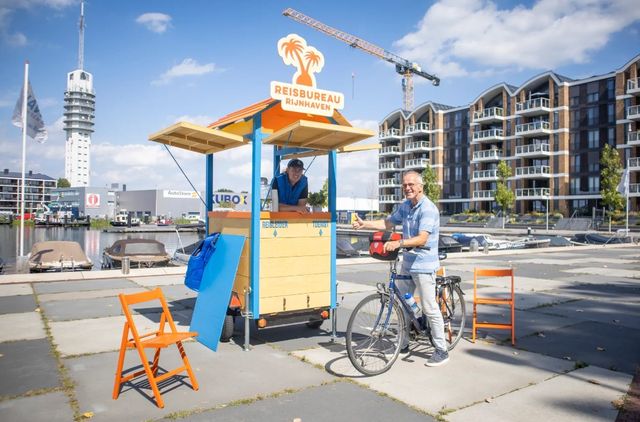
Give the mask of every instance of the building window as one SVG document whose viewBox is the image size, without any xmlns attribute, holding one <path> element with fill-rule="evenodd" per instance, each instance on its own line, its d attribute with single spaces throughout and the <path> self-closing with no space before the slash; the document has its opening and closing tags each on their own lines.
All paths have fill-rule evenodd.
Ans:
<svg viewBox="0 0 640 422">
<path fill-rule="evenodd" d="M 608 119 L 608 123 L 613 124 L 615 123 L 615 110 L 614 103 L 611 103 L 607 105 Z"/>
<path fill-rule="evenodd" d="M 600 191 L 599 178 L 598 176 L 592 176 L 588 178 L 589 184 L 589 192 L 595 193 Z"/>
<path fill-rule="evenodd" d="M 597 107 L 590 107 L 586 109 L 587 113 L 587 125 L 597 125 L 599 116 L 598 109 Z"/>
<path fill-rule="evenodd" d="M 570 171 L 576 173 L 580 172 L 580 155 L 574 155 L 570 157 Z"/>
<path fill-rule="evenodd" d="M 615 98 L 615 83 L 614 79 L 610 79 L 606 81 L 607 91 L 607 98 L 610 99 L 610 100 Z"/>
<path fill-rule="evenodd" d="M 609 127 L 608 130 L 608 137 L 607 142 L 610 146 L 614 146 L 615 144 L 615 127 Z"/>
<path fill-rule="evenodd" d="M 600 168 L 599 167 L 599 152 L 597 151 L 592 151 L 588 153 L 588 168 L 589 172 L 599 172 Z"/>
<path fill-rule="evenodd" d="M 599 148 L 600 144 L 599 139 L 599 131 L 597 130 L 592 130 L 588 131 L 588 148 Z"/>
<path fill-rule="evenodd" d="M 587 96 L 587 103 L 591 103 L 598 102 L 599 100 L 599 93 L 597 92 L 593 92 L 595 93 L 589 93 Z"/>
<path fill-rule="evenodd" d="M 462 179 L 462 167 L 455 167 L 455 181 L 461 181 Z"/>
</svg>

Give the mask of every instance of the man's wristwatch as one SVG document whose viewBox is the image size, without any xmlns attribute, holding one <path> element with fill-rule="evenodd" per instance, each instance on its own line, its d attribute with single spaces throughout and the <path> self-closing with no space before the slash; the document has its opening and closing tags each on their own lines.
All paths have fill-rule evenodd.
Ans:
<svg viewBox="0 0 640 422">
<path fill-rule="evenodd" d="M 400 243 L 400 247 L 401 249 L 404 245 L 404 240 L 402 239 L 401 238 L 399 242 Z"/>
</svg>

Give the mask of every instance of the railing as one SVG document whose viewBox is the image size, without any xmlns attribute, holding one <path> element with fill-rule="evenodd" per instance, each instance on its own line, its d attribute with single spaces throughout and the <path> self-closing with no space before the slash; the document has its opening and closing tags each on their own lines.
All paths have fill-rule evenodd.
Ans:
<svg viewBox="0 0 640 422">
<path fill-rule="evenodd" d="M 628 161 L 628 166 L 631 168 L 639 168 L 640 166 L 640 157 L 633 157 L 635 158 L 630 158 Z"/>
<path fill-rule="evenodd" d="M 640 131 L 635 131 L 637 132 L 628 132 L 627 139 L 627 143 L 631 143 L 638 142 L 640 141 Z"/>
<path fill-rule="evenodd" d="M 539 197 L 548 198 L 550 194 L 549 188 L 525 188 L 523 189 L 516 189 L 516 197 Z"/>
<path fill-rule="evenodd" d="M 539 121 L 535 122 L 517 125 L 516 128 L 516 134 L 546 130 L 550 130 L 550 123 L 546 121 Z"/>
<path fill-rule="evenodd" d="M 516 176 L 539 175 L 550 175 L 550 166 L 530 166 L 526 167 L 516 167 Z"/>
<path fill-rule="evenodd" d="M 400 137 L 400 130 L 396 128 L 392 128 L 385 131 L 380 131 L 378 137 L 380 139 L 390 137 Z"/>
<path fill-rule="evenodd" d="M 635 78 L 627 80 L 627 91 L 634 91 L 632 92 L 639 91 L 640 89 L 640 78 Z"/>
<path fill-rule="evenodd" d="M 516 155 L 522 155 L 536 153 L 541 152 L 546 153 L 550 153 L 550 145 L 547 143 L 543 143 L 539 144 L 535 144 L 519 146 L 516 147 Z"/>
<path fill-rule="evenodd" d="M 473 160 L 495 159 L 499 159 L 502 158 L 502 150 L 498 149 L 488 149 L 490 150 L 477 151 L 473 153 Z"/>
<path fill-rule="evenodd" d="M 636 183 L 637 184 L 630 184 L 629 187 L 629 193 L 632 194 L 636 194 L 640 193 L 640 184 Z"/>
<path fill-rule="evenodd" d="M 490 107 L 492 108 L 485 109 L 481 111 L 475 111 L 473 115 L 473 121 L 477 120 L 489 118 L 501 118 L 504 116 L 504 112 L 503 108 L 497 107 Z"/>
<path fill-rule="evenodd" d="M 379 169 L 384 170 L 392 170 L 397 169 L 400 167 L 394 162 L 388 162 L 386 163 L 380 163 L 379 165 Z"/>
<path fill-rule="evenodd" d="M 405 163 L 405 168 L 426 167 L 429 165 L 429 159 L 423 158 L 421 159 L 416 159 L 406 160 Z"/>
<path fill-rule="evenodd" d="M 494 169 L 492 170 L 488 170 L 474 171 L 473 174 L 473 179 L 493 179 L 497 178 L 497 171 L 498 170 Z"/>
<path fill-rule="evenodd" d="M 399 154 L 400 152 L 400 150 L 398 146 L 389 146 L 381 148 L 380 152 L 381 156 L 383 154 Z"/>
<path fill-rule="evenodd" d="M 636 106 L 631 106 L 627 108 L 627 118 L 636 118 L 640 117 L 640 105 L 634 105 Z"/>
<path fill-rule="evenodd" d="M 503 135 L 503 130 L 501 129 L 488 129 L 490 130 L 486 130 L 475 132 L 473 134 L 473 140 L 481 140 L 491 138 L 495 138 L 497 139 L 502 137 Z"/>
<path fill-rule="evenodd" d="M 400 200 L 400 196 L 398 195 L 380 195 L 379 198 L 380 202 L 399 202 Z"/>
<path fill-rule="evenodd" d="M 527 111 L 532 109 L 543 108 L 550 108 L 550 102 L 548 98 L 538 98 L 522 102 L 516 103 L 516 112 L 522 112 Z"/>
<path fill-rule="evenodd" d="M 427 149 L 431 146 L 429 141 L 419 141 L 417 142 L 413 142 L 406 144 L 405 148 L 405 152 L 423 149 Z"/>
<path fill-rule="evenodd" d="M 418 122 L 418 123 L 406 126 L 405 134 L 411 134 L 419 132 L 426 132 L 430 131 L 430 126 L 428 123 L 424 122 Z"/>
<path fill-rule="evenodd" d="M 494 197 L 495 192 L 492 190 L 481 190 L 479 191 L 474 191 L 473 194 L 473 198 L 476 199 L 493 199 Z"/>
<path fill-rule="evenodd" d="M 396 186 L 400 186 L 400 181 L 396 179 L 380 179 L 379 182 L 379 186 L 382 187 L 388 186 L 392 187 Z"/>
</svg>

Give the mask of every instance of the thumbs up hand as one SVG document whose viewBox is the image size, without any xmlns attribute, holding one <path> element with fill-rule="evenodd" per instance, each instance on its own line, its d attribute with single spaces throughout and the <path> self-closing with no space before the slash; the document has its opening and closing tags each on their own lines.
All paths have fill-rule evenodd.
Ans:
<svg viewBox="0 0 640 422">
<path fill-rule="evenodd" d="M 356 213 L 356 219 L 352 224 L 353 229 L 358 230 L 365 227 L 365 223 Z"/>
</svg>

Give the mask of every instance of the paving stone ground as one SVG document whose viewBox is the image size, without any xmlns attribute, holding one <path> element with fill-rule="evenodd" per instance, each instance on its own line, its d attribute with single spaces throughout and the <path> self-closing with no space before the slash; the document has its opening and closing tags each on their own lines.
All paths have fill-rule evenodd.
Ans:
<svg viewBox="0 0 640 422">
<path fill-rule="evenodd" d="M 423 364 L 433 350 L 427 342 L 413 344 L 409 355 L 402 355 L 387 374 L 367 378 L 356 372 L 346 355 L 343 337 L 351 310 L 389 276 L 387 263 L 340 260 L 338 267 L 337 339 L 332 337 L 330 320 L 315 330 L 302 325 L 257 330 L 251 323 L 250 351 L 243 351 L 244 320 L 237 318 L 233 341 L 221 345 L 216 354 L 195 341 L 184 345 L 202 388 L 194 392 L 185 377 L 176 377 L 161 384 L 166 409 L 158 409 L 153 403 L 148 382 L 140 378 L 124 386 L 118 401 L 111 398 L 118 349 L 124 321 L 117 295 L 161 287 L 166 296 L 179 330 L 188 331 L 197 294 L 184 287 L 182 274 L 72 281 L 36 282 L 0 286 L 0 420 L 58 421 L 78 419 L 83 412 L 92 412 L 92 420 L 158 420 L 169 417 L 174 419 L 236 421 L 324 420 L 341 421 L 365 420 L 522 421 L 615 421 L 619 411 L 611 404 L 625 395 L 640 364 L 640 309 L 639 250 L 635 247 L 540 251 L 509 255 L 494 253 L 473 257 L 451 254 L 446 263 L 449 274 L 462 276 L 467 305 L 465 337 L 451 354 L 451 361 L 442 368 L 427 368 Z M 510 346 L 509 331 L 480 330 L 477 343 L 470 343 L 474 267 L 516 268 L 516 347 Z M 134 310 L 134 318 L 141 331 L 154 328 L 159 320 L 158 305 L 141 305 Z M 507 308 L 487 307 L 478 310 L 479 319 L 508 319 Z M 173 350 L 162 353 L 160 366 L 166 371 L 179 363 L 179 355 Z M 504 283 L 480 282 L 480 291 L 487 296 L 499 295 Z M 126 366 L 140 365 L 135 351 L 128 351 Z M 65 391 L 63 379 L 66 375 L 74 386 Z M 627 413 L 625 422 L 640 418 Z M 59 363 L 66 367 L 66 374 L 59 371 Z M 78 399 L 73 408 L 70 397 Z M 51 330 L 48 338 L 45 321 Z"/>
</svg>

